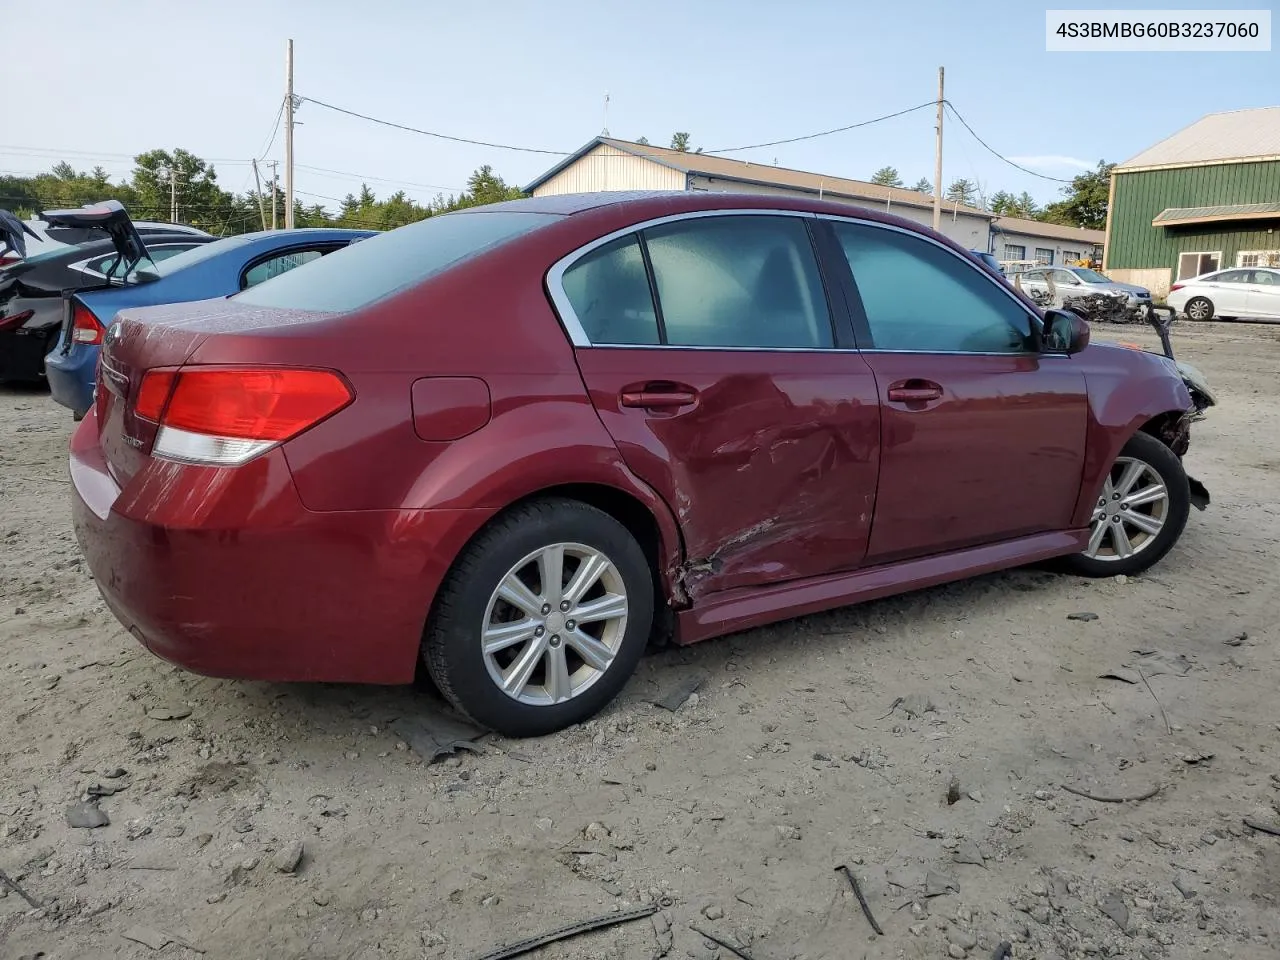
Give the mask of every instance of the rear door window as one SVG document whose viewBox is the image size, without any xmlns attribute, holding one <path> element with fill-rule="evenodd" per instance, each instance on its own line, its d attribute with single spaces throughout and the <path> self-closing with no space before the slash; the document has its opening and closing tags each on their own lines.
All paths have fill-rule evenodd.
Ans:
<svg viewBox="0 0 1280 960">
<path fill-rule="evenodd" d="M 562 281 L 564 291 L 589 340 L 594 344 L 655 345 L 661 341 L 639 236 L 629 235 L 592 250 L 565 271 Z"/>
<path fill-rule="evenodd" d="M 697 218 L 653 227 L 644 231 L 667 343 L 672 346 L 821 349 L 834 347 L 831 318 L 808 230 L 802 218 L 746 215 Z"/>
</svg>

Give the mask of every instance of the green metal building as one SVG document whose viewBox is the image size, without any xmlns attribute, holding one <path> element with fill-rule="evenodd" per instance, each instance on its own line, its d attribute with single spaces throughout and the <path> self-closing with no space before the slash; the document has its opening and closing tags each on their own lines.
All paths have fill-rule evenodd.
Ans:
<svg viewBox="0 0 1280 960">
<path fill-rule="evenodd" d="M 1112 172 L 1103 269 L 1114 279 L 1148 286 L 1156 296 L 1165 296 L 1173 282 L 1224 267 L 1280 266 L 1280 106 L 1210 114 L 1116 167 Z"/>
</svg>

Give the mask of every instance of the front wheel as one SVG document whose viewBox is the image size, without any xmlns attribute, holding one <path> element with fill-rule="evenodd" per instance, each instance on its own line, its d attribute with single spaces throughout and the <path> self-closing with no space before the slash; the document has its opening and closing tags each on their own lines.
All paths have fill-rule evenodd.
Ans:
<svg viewBox="0 0 1280 960">
<path fill-rule="evenodd" d="M 422 653 L 431 678 L 449 701 L 472 719 L 505 735 L 516 737 L 544 735 L 591 717 L 616 696 L 631 675 L 647 643 L 653 616 L 653 580 L 644 552 L 626 528 L 608 514 L 578 501 L 555 499 L 523 504 L 495 521 L 466 548 L 443 586 L 428 625 Z"/>
<path fill-rule="evenodd" d="M 1085 551 L 1068 559 L 1075 572 L 1094 577 L 1137 574 L 1154 565 L 1172 548 L 1184 529 L 1190 506 L 1190 491 L 1187 476 L 1177 456 L 1157 438 L 1139 431 L 1126 443 L 1110 470 L 1093 510 L 1088 544 Z"/>
</svg>

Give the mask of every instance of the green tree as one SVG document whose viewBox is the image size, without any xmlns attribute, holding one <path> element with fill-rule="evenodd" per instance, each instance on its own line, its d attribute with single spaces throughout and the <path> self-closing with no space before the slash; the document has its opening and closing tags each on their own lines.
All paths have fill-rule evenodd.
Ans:
<svg viewBox="0 0 1280 960">
<path fill-rule="evenodd" d="M 932 184 L 929 179 L 922 177 L 910 188 L 914 191 L 932 196 L 933 190 Z"/>
<path fill-rule="evenodd" d="M 645 137 L 641 135 L 635 142 L 642 145 L 647 145 L 651 142 Z"/>
<path fill-rule="evenodd" d="M 975 184 L 966 178 L 956 178 L 947 189 L 945 199 L 971 206 L 975 205 L 977 201 L 977 193 Z"/>
<path fill-rule="evenodd" d="M 903 183 L 896 168 L 889 166 L 885 166 L 876 171 L 873 175 L 870 182 L 890 187 L 903 187 Z"/>
<path fill-rule="evenodd" d="M 677 132 L 672 135 L 670 145 L 670 149 L 680 152 L 689 152 L 690 148 L 690 135 L 686 132 Z"/>
<path fill-rule="evenodd" d="M 1050 222 L 1092 229 L 1104 229 L 1106 222 L 1109 196 L 1110 176 L 1115 164 L 1100 160 L 1095 170 L 1075 176 L 1069 186 L 1061 188 L 1065 199 L 1048 205 L 1039 218 Z"/>
</svg>

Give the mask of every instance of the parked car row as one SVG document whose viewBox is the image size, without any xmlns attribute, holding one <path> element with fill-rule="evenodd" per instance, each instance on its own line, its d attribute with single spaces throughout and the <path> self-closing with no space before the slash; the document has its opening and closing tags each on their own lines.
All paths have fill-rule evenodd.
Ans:
<svg viewBox="0 0 1280 960">
<path fill-rule="evenodd" d="M 100 380 L 69 451 L 75 531 L 101 593 L 116 616 L 151 652 L 202 674 L 281 681 L 408 682 L 422 664 L 449 701 L 479 722 L 511 735 L 542 734 L 591 717 L 622 689 L 652 635 L 685 644 L 806 613 L 1054 557 L 1088 577 L 1137 573 L 1165 556 L 1209 493 L 1182 468 L 1196 406 L 1171 357 L 1091 341 L 1088 324 L 1068 311 L 1043 310 L 958 245 L 906 219 L 817 200 L 757 195 L 686 193 L 548 197 L 456 211 L 324 252 L 257 284 L 253 272 L 284 252 L 263 237 L 206 244 L 140 271 L 134 281 L 74 295 L 68 336 L 100 349 Z M 184 304 L 132 299 L 168 281 Z M 202 266 L 219 281 L 194 282 Z"/>
<path fill-rule="evenodd" d="M 104 334 L 119 309 L 206 299 L 239 292 L 374 233 L 368 230 L 308 229 L 254 233 L 219 239 L 189 228 L 141 231 L 116 200 L 77 209 L 48 211 L 41 215 L 51 236 L 61 238 L 50 251 L 28 256 L 0 271 L 0 381 L 48 381 L 53 399 L 71 410 L 76 419 L 82 418 L 92 405 L 98 356 Z"/>
</svg>

